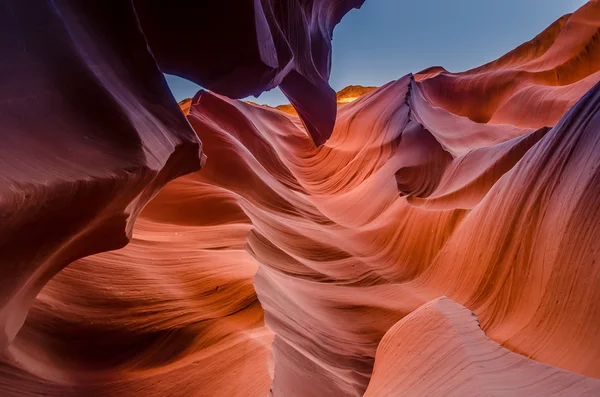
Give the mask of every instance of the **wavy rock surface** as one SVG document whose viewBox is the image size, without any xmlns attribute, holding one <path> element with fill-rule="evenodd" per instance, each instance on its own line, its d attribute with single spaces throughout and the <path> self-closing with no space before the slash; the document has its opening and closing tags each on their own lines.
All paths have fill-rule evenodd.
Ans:
<svg viewBox="0 0 600 397">
<path fill-rule="evenodd" d="M 365 87 L 357 85 L 352 85 L 344 88 L 336 93 L 336 102 L 338 107 L 351 102 L 372 91 L 378 88 L 376 87 Z M 278 105 L 274 107 L 264 104 L 260 104 L 250 101 L 245 101 L 246 103 L 271 109 L 275 109 L 283 112 L 297 116 L 298 114 L 292 104 L 286 104 Z M 186 98 L 178 103 L 185 115 L 189 114 L 192 102 L 192 98 Z"/>
<path fill-rule="evenodd" d="M 450 73 L 439 67 L 430 68 L 416 75 L 417 80 L 422 80 L 421 85 L 429 102 L 477 122 L 495 124 L 509 124 L 522 127 L 533 128 L 555 125 L 566 111 L 595 83 L 600 80 L 600 2 L 592 0 L 575 12 L 562 17 L 533 39 L 491 63 L 462 73 Z"/>
<path fill-rule="evenodd" d="M 339 123 L 330 142 L 319 153 L 294 151 L 298 158 L 287 152 L 281 156 L 302 187 L 292 206 L 305 212 L 299 217 L 286 211 L 276 216 L 266 210 L 247 209 L 255 227 L 249 239 L 251 251 L 261 264 L 255 283 L 268 325 L 277 333 L 274 344 L 275 364 L 273 395 L 361 395 L 368 381 L 378 341 L 395 322 L 435 296 L 447 295 L 474 310 L 481 319 L 484 332 L 517 353 L 584 375 L 599 377 L 599 353 L 592 346 L 598 328 L 595 286 L 599 281 L 594 266 L 597 249 L 585 236 L 593 236 L 597 224 L 595 178 L 597 174 L 598 86 L 552 130 L 535 130 L 528 134 L 460 154 L 461 145 L 444 147 L 436 137 L 444 135 L 411 119 L 410 99 L 416 97 L 415 86 L 407 77 L 347 106 L 340 114 Z M 497 140 L 497 126 L 488 126 L 488 145 Z M 576 185 L 584 197 L 570 195 Z M 391 101 L 407 95 L 407 102 Z M 482 131 L 482 125 L 464 130 Z M 506 126 L 506 138 L 515 128 Z M 543 171 L 553 162 L 552 172 Z"/>
<path fill-rule="evenodd" d="M 239 164 L 219 183 L 244 198 L 239 203 L 255 225 L 249 237 L 249 251 L 261 263 L 254 283 L 269 325 L 275 331 L 273 395 L 362 395 L 368 382 L 378 341 L 394 323 L 430 299 L 445 294 L 474 310 L 481 318 L 484 331 L 511 350 L 545 363 L 589 376 L 600 376 L 599 353 L 592 348 L 594 333 L 598 330 L 596 297 L 592 286 L 598 283 L 593 260 L 596 250 L 580 234 L 595 233 L 594 185 L 598 100 L 596 87 L 571 112 L 553 111 L 562 121 L 553 129 L 537 127 L 549 123 L 544 112 L 540 112 L 535 126 L 475 122 L 429 102 L 427 85 L 406 77 L 339 109 L 338 122 L 330 141 L 321 149 L 310 148 L 294 117 L 283 117 L 211 96 L 202 95 L 192 107 L 203 117 L 190 118 L 197 132 L 211 125 L 211 136 L 225 135 L 219 145 L 240 156 Z M 578 168 L 585 199 L 576 200 L 587 218 L 574 212 L 553 181 L 577 180 L 558 171 Z M 574 14 L 587 16 L 596 5 L 592 3 Z M 215 124 L 209 121 L 227 113 L 232 120 Z M 592 62 L 580 66 L 592 76 L 597 73 Z M 548 248 L 561 246 L 565 255 L 549 255 Z M 566 228 L 569 219 L 582 227 L 579 232 Z M 544 205 L 554 206 L 556 217 L 545 214 Z M 557 293 L 571 304 L 550 302 Z M 543 230 L 555 230 L 552 242 L 545 239 Z M 567 156 L 579 141 L 582 152 Z M 572 279 L 573 269 L 579 269 L 585 277 Z M 521 227 L 510 219 L 516 213 L 522 221 Z M 596 80 L 584 77 L 588 90 Z M 556 164 L 551 172 L 543 171 L 550 162 Z M 571 92 L 573 102 L 579 99 L 577 92 Z M 576 183 L 562 186 L 568 192 Z"/>
<path fill-rule="evenodd" d="M 252 0 L 237 1 L 234 13 L 231 2 L 218 0 L 178 2 L 175 6 L 166 0 L 160 1 L 134 0 L 135 6 L 151 48 L 162 71 L 189 79 L 210 90 L 234 98 L 245 98 L 279 86 L 296 110 L 316 145 L 322 145 L 330 136 L 334 126 L 336 114 L 335 93 L 328 83 L 331 65 L 331 42 L 334 28 L 351 8 L 360 8 L 365 0 L 310 0 L 306 1 Z"/>
<path fill-rule="evenodd" d="M 4 349 L 20 328 L 33 301 L 44 285 L 65 266 L 76 259 L 99 252 L 123 247 L 128 242 L 135 219 L 142 208 L 166 182 L 180 175 L 197 170 L 203 160 L 198 139 L 177 108 L 164 79 L 148 50 L 131 5 L 120 1 L 92 2 L 41 2 L 33 14 L 27 2 L 5 1 L 0 4 L 1 45 L 3 57 L 0 63 L 0 126 L 0 274 L 3 282 L 0 291 L 0 349 Z"/>
<path fill-rule="evenodd" d="M 571 16 L 566 16 L 534 40 L 487 66 L 457 75 L 437 69 L 403 77 L 340 107 L 331 139 L 318 148 L 299 117 L 202 91 L 189 102 L 188 120 L 203 144 L 209 160 L 202 170 L 169 182 L 141 212 L 128 247 L 77 260 L 48 282 L 51 272 L 37 282 L 41 290 L 22 330 L 2 355 L 0 366 L 0 395 L 13 396 L 265 396 L 393 396 L 418 391 L 424 395 L 511 395 L 510 385 L 529 395 L 597 395 L 600 375 L 600 294 L 599 247 L 600 221 L 600 89 L 594 29 L 598 29 L 598 1 L 592 1 Z M 415 350 L 447 353 L 465 366 L 456 375 L 442 356 L 414 356 Z M 63 150 L 70 162 L 94 160 L 88 149 L 84 158 Z M 190 137 L 196 167 L 199 163 L 197 138 Z M 102 233 L 92 240 L 104 244 L 117 234 Z M 53 154 L 48 170 L 53 176 L 61 163 Z M 42 140 L 54 155 L 59 140 Z M 77 214 L 78 197 L 64 206 Z M 126 83 L 109 87 L 124 96 Z M 441 346 L 427 344 L 428 340 L 448 342 Z M 525 101 L 524 89 L 536 93 Z M 93 190 L 87 200 L 102 198 Z M 412 366 L 409 372 L 395 354 Z M 480 354 L 489 358 L 484 365 L 478 362 Z M 566 80 L 547 80 L 552 73 Z M 71 215 L 65 208 L 57 219 Z M 22 152 L 35 159 L 40 153 Z"/>
<path fill-rule="evenodd" d="M 5 354 L 0 365 L 0 396 L 138 396 L 266 396 L 272 379 L 271 334 L 264 325 L 262 311 L 251 283 L 258 265 L 244 250 L 245 240 L 251 226 L 246 216 L 237 207 L 231 194 L 208 183 L 203 173 L 196 173 L 170 182 L 142 212 L 134 228 L 132 241 L 123 249 L 96 255 L 76 261 L 51 280 L 39 295 L 25 325 Z M 203 171 L 210 171 L 216 164 L 209 161 Z"/>
<path fill-rule="evenodd" d="M 503 396 L 512 397 L 537 395 L 550 396 L 596 396 L 600 394 L 600 381 L 564 371 L 542 364 L 511 352 L 488 339 L 482 331 L 474 314 L 465 308 L 446 298 L 439 298 L 420 307 L 397 323 L 384 336 L 378 348 L 373 376 L 364 397 L 423 396 L 441 395 L 446 396 Z"/>
<path fill-rule="evenodd" d="M 351 102 L 368 93 L 378 88 L 371 86 L 366 87 L 358 85 L 352 85 L 344 88 L 336 93 L 336 102 L 338 107 Z M 275 109 L 294 115 L 298 115 L 298 114 L 292 104 L 283 104 L 275 107 Z"/>
</svg>

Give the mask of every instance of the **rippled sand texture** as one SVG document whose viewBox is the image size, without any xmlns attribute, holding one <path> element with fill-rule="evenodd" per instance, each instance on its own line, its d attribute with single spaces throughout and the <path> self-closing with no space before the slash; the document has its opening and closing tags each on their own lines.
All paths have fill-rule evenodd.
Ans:
<svg viewBox="0 0 600 397">
<path fill-rule="evenodd" d="M 170 181 L 141 212 L 130 243 L 122 249 L 77 260 L 52 278 L 38 296 L 23 328 L 4 354 L 0 366 L 0 395 L 13 396 L 312 396 L 597 396 L 600 392 L 600 185 L 600 2 L 592 1 L 570 16 L 563 17 L 532 41 L 482 68 L 455 74 L 436 68 L 403 77 L 338 108 L 336 124 L 329 141 L 317 148 L 299 117 L 201 90 L 189 103 L 188 120 L 202 142 L 208 160 L 202 170 Z"/>
</svg>

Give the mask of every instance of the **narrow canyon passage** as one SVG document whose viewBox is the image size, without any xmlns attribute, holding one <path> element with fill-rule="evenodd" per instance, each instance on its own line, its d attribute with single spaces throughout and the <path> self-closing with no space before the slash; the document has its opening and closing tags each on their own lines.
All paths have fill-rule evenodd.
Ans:
<svg viewBox="0 0 600 397">
<path fill-rule="evenodd" d="M 132 229 L 131 240 L 125 247 L 77 259 L 48 280 L 35 299 L 24 324 L 0 358 L 0 396 L 138 396 L 340 397 L 453 396 L 595 396 L 600 394 L 600 267 L 600 16 L 600 2 L 592 1 L 571 15 L 563 17 L 533 39 L 490 64 L 460 74 L 437 67 L 403 77 L 345 100 L 339 98 L 335 125 L 328 140 L 318 147 L 327 123 L 310 124 L 305 113 L 262 106 L 204 90 L 180 104 L 188 120 L 167 118 L 192 148 L 182 155 L 177 142 L 167 135 L 142 156 L 146 162 L 164 155 L 173 170 L 191 150 L 199 161 L 185 176 L 144 173 L 156 188 L 136 193 L 127 222 Z M 114 237 L 111 230 L 93 236 L 100 241 Z M 130 179 L 140 183 L 136 171 L 128 168 Z M 203 145 L 188 136 L 192 129 Z M 118 197 L 119 184 L 109 193 Z"/>
</svg>

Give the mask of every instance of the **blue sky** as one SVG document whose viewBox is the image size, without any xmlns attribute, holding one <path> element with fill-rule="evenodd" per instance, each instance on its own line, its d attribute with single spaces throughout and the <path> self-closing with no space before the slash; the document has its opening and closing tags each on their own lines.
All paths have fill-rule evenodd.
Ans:
<svg viewBox="0 0 600 397">
<path fill-rule="evenodd" d="M 333 39 L 333 56 L 330 83 L 334 89 L 339 90 L 350 84 L 371 85 L 378 86 L 412 72 L 416 72 L 430 66 L 439 65 L 455 72 L 469 69 L 490 61 L 504 54 L 524 42 L 529 40 L 562 15 L 573 11 L 585 4 L 586 0 L 505 0 L 501 1 L 485 0 L 367 0 L 361 9 L 351 11 L 335 29 Z M 188 81 L 174 76 L 167 76 L 167 81 L 176 99 L 180 100 L 194 95 L 200 87 Z M 276 105 L 289 102 L 277 88 L 261 95 L 258 99 L 250 98 L 255 102 Z"/>
</svg>

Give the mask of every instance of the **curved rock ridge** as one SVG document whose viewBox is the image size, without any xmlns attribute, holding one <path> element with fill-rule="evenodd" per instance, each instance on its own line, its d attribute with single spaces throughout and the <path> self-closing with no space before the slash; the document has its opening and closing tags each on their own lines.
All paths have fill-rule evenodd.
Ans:
<svg viewBox="0 0 600 397">
<path fill-rule="evenodd" d="M 431 131 L 411 118 L 424 112 L 425 102 L 412 110 L 409 105 L 415 94 L 408 76 L 342 108 L 331 140 L 319 152 L 283 151 L 289 144 L 277 144 L 281 138 L 271 136 L 267 141 L 282 153 L 281 157 L 304 189 L 299 191 L 311 204 L 294 197 L 294 207 L 308 213 L 300 217 L 287 211 L 276 217 L 270 209 L 246 209 L 255 227 L 249 238 L 250 250 L 261 264 L 254 283 L 269 325 L 277 333 L 274 344 L 275 368 L 273 395 L 297 396 L 310 395 L 362 395 L 367 383 L 379 339 L 397 321 L 432 297 L 444 294 L 466 305 L 481 317 L 484 331 L 511 350 L 542 362 L 585 375 L 599 377 L 599 352 L 591 347 L 598 328 L 595 286 L 599 281 L 593 265 L 597 251 L 586 237 L 597 226 L 595 175 L 600 159 L 596 158 L 599 99 L 597 86 L 552 130 L 544 129 L 494 144 L 499 126 L 490 126 L 488 146 L 472 149 L 459 158 L 445 150 L 436 136 L 462 135 L 462 131 L 454 129 L 464 118 L 448 124 L 448 131 Z M 569 196 L 576 185 L 584 196 Z M 546 205 L 554 206 L 553 217 L 543 210 Z M 579 142 L 580 155 L 572 152 L 574 143 Z M 405 197 L 398 197 L 395 184 L 399 185 Z M 507 139 L 515 127 L 506 126 Z M 523 226 L 510 219 L 517 214 Z M 571 169 L 580 177 L 567 176 Z M 564 182 L 558 191 L 556 180 Z M 556 166 L 544 172 L 551 162 Z M 560 295 L 565 301 L 554 302 Z"/>
<path fill-rule="evenodd" d="M 251 396 L 295 396 L 362 395 L 367 388 L 380 340 L 399 320 L 443 293 L 478 313 L 485 333 L 508 349 L 547 364 L 576 373 L 598 377 L 598 353 L 593 346 L 597 332 L 597 272 L 593 271 L 596 196 L 597 133 L 600 101 L 600 85 L 590 92 L 551 130 L 532 131 L 522 137 L 510 138 L 510 125 L 503 142 L 496 126 L 465 129 L 486 137 L 488 145 L 461 154 L 472 167 L 453 166 L 461 146 L 442 146 L 440 139 L 462 134 L 455 126 L 474 122 L 455 116 L 447 131 L 418 123 L 414 118 L 428 112 L 410 75 L 341 108 L 339 122 L 329 143 L 316 149 L 295 117 L 202 91 L 193 99 L 188 119 L 203 142 L 210 161 L 202 171 L 177 179 L 166 186 L 142 212 L 132 243 L 124 249 L 79 260 L 60 273 L 42 291 L 23 330 L 2 359 L 0 389 L 3 395 L 94 395 Z M 434 194 L 397 193 L 397 171 L 411 167 L 427 187 L 434 175 L 473 183 L 454 184 L 469 193 L 469 205 L 455 205 L 465 199 L 440 199 L 445 208 L 430 210 L 408 200 L 427 200 Z M 434 156 L 413 156 L 413 152 L 449 156 L 441 171 L 418 160 L 436 160 Z M 252 286 L 253 281 L 269 327 L 276 333 L 271 357 L 271 334 L 266 328 Z M 522 240 L 505 239 L 505 221 L 515 225 Z M 560 206 L 545 210 L 562 216 L 535 217 L 544 206 Z M 564 380 L 578 379 L 583 386 L 596 383 L 568 373 Z M 572 201 L 564 199 L 573 186 L 580 186 Z M 562 171 L 545 173 L 540 161 Z M 471 178 L 474 169 L 495 177 Z M 535 200 L 542 204 L 523 204 L 521 200 Z M 542 378 L 531 388 L 545 387 Z M 241 250 L 246 241 L 249 255 Z M 568 172 L 583 171 L 570 178 Z"/>
<path fill-rule="evenodd" d="M 588 378 L 539 363 L 507 350 L 488 338 L 482 331 L 475 314 L 445 296 L 429 302 L 415 310 L 392 327 L 383 337 L 377 350 L 373 376 L 364 397 L 427 396 L 437 395 L 450 396 L 504 396 L 511 397 L 539 395 L 548 396 L 596 396 L 600 394 L 600 380 Z"/>
<path fill-rule="evenodd" d="M 183 113 L 187 116 L 189 113 L 191 107 L 192 99 L 193 98 L 186 98 L 178 102 L 178 105 Z"/>
<path fill-rule="evenodd" d="M 336 97 L 338 105 L 352 102 L 362 96 L 368 93 L 377 89 L 379 87 L 371 86 L 351 85 L 344 88 L 336 93 Z"/>
<path fill-rule="evenodd" d="M 583 237 L 596 226 L 594 170 L 598 121 L 598 85 L 552 129 L 525 130 L 506 125 L 481 125 L 430 105 L 409 75 L 341 108 L 332 138 L 321 148 L 314 148 L 294 117 L 204 92 L 194 98 L 189 119 L 207 147 L 219 148 L 222 163 L 205 176 L 220 187 L 232 192 L 254 226 L 248 237 L 248 250 L 260 263 L 254 286 L 265 311 L 267 324 L 276 334 L 273 349 L 275 364 L 272 396 L 362 395 L 368 384 L 378 342 L 394 323 L 429 300 L 444 293 L 477 312 L 485 332 L 514 352 L 582 375 L 599 376 L 598 353 L 592 346 L 598 327 L 594 286 L 599 281 L 592 269 L 596 249 L 587 250 L 592 241 Z M 586 199 L 574 198 L 578 205 L 559 193 L 571 191 L 575 185 Z M 550 163 L 566 173 L 580 171 L 577 179 L 555 171 L 543 172 Z M 551 217 L 542 210 L 544 205 L 558 206 Z M 563 247 L 564 255 L 551 254 L 547 247 Z M 551 303 L 558 290 L 566 302 Z M 523 222 L 522 227 L 510 220 L 516 213 Z M 465 144 L 463 135 L 473 136 L 476 143 Z M 558 191 L 556 180 L 570 183 Z M 539 272 L 547 279 L 541 284 L 536 281 Z M 398 196 L 399 176 L 402 182 L 403 195 Z M 569 277 L 575 269 L 585 277 Z M 523 199 L 534 200 L 534 204 L 520 204 Z M 517 232 L 522 239 L 507 238 Z"/>
<path fill-rule="evenodd" d="M 24 4 L 2 3 L 2 28 L 16 40 L 4 43 L 13 57 L 1 64 L 4 101 L 0 118 L 4 128 L 0 148 L 0 242 L 3 253 L 2 325 L 4 349 L 0 357 L 0 396 L 218 396 L 260 397 L 440 395 L 596 395 L 600 376 L 600 270 L 600 98 L 594 30 L 598 28 L 598 0 L 563 18 L 531 42 L 487 66 L 457 75 L 436 68 L 395 80 L 340 107 L 330 140 L 318 147 L 300 117 L 201 90 L 188 104 L 187 121 L 175 107 L 129 3 L 63 1 L 45 2 L 35 22 Z M 325 37 L 350 2 L 315 2 L 289 2 L 305 16 L 302 27 L 324 27 L 314 35 Z M 190 53 L 176 47 L 173 65 L 184 65 Z M 328 55 L 328 40 L 324 44 L 299 53 Z M 21 72 L 35 77 L 30 86 L 16 85 Z M 154 34 L 184 11 L 175 7 Z M 308 77 L 311 71 L 289 72 L 282 80 Z M 194 6 L 217 11 L 224 6 L 205 2 Z M 210 161 L 195 173 L 203 161 L 199 138 Z M 256 1 L 250 9 L 265 8 L 272 2 Z M 326 66 L 314 58 L 316 70 L 329 70 Z M 54 39 L 41 46 L 40 33 Z M 148 6 L 147 24 L 157 3 Z M 269 25 L 249 23 L 250 31 Z M 528 100 L 518 92 L 536 91 Z"/>
<path fill-rule="evenodd" d="M 336 104 L 339 106 L 349 103 L 370 92 L 378 88 L 370 86 L 366 87 L 358 85 L 352 85 L 344 88 L 336 93 Z M 291 104 L 284 104 L 273 107 L 265 104 L 260 104 L 250 101 L 244 101 L 247 103 L 257 106 L 261 106 L 266 108 L 275 109 L 297 116 L 298 114 L 295 109 Z M 189 114 L 192 101 L 192 98 L 186 98 L 178 103 L 185 115 Z"/>
<path fill-rule="evenodd" d="M 20 328 L 35 297 L 46 283 L 70 262 L 90 254 L 122 247 L 128 242 L 135 219 L 142 208 L 166 182 L 176 177 L 199 169 L 203 160 L 200 142 L 179 110 L 147 46 L 131 5 L 120 1 L 90 2 L 64 1 L 40 2 L 33 14 L 27 2 L 5 1 L 0 4 L 0 29 L 2 33 L 0 71 L 1 101 L 0 124 L 0 273 L 2 280 L 0 291 L 0 350 L 4 350 Z"/>
<path fill-rule="evenodd" d="M 182 4 L 165 7 L 154 2 L 133 5 L 114 1 L 80 3 L 72 0 L 43 2 L 33 16 L 26 4 L 8 1 L 1 3 L 4 36 L 12 39 L 2 42 L 4 61 L 0 64 L 3 105 L 0 121 L 3 127 L 0 180 L 0 246 L 5 254 L 0 261 L 4 286 L 0 298 L 0 349 L 4 350 L 20 328 L 35 297 L 46 283 L 67 264 L 84 256 L 121 247 L 129 242 L 134 222 L 143 206 L 171 179 L 199 169 L 204 160 L 199 140 L 177 107 L 157 66 L 169 68 L 171 61 L 184 67 L 186 62 L 174 53 L 166 54 L 156 41 L 156 33 L 173 21 L 170 12 L 181 15 Z M 299 105 L 300 112 L 309 132 L 323 141 L 331 132 L 335 116 L 335 103 L 325 98 L 334 94 L 327 84 L 330 66 L 330 43 L 333 29 L 345 13 L 363 3 L 359 0 L 339 2 L 249 2 L 251 11 L 235 15 L 252 24 L 257 35 L 245 35 L 255 44 L 243 46 L 249 50 L 259 46 L 260 58 L 268 70 L 258 92 L 280 84 Z M 206 62 L 206 51 L 200 64 L 194 63 L 194 73 L 201 75 L 234 63 L 229 59 L 219 59 L 214 63 Z M 232 18 L 230 13 L 223 14 L 220 2 L 200 6 L 217 14 L 209 20 L 221 26 Z M 146 23 L 155 6 L 159 6 L 163 23 Z M 244 75 L 245 85 L 233 78 L 231 86 L 246 89 L 257 80 Z M 313 103 L 319 95 L 325 102 L 309 112 L 302 110 Z M 311 104 L 304 104 L 305 90 L 298 85 L 311 87 Z M 142 33 L 140 20 L 147 29 Z"/>
<path fill-rule="evenodd" d="M 265 396 L 270 388 L 272 374 L 271 333 L 264 325 L 263 313 L 251 283 L 258 265 L 244 249 L 247 235 L 252 226 L 237 204 L 234 194 L 213 184 L 205 176 L 217 169 L 217 162 L 209 161 L 202 171 L 177 179 L 166 185 L 143 211 L 135 225 L 131 242 L 123 249 L 91 256 L 74 262 L 51 280 L 40 293 L 21 332 L 5 354 L 0 365 L 0 395 L 9 397 L 36 396 L 133 396 L 142 395 L 160 397 Z M 207 155 L 212 158 L 220 153 L 209 149 Z"/>
<path fill-rule="evenodd" d="M 555 125 L 566 111 L 571 108 L 584 93 L 600 80 L 600 0 L 591 0 L 575 12 L 562 17 L 533 39 L 498 59 L 483 66 L 461 73 L 451 73 L 440 67 L 429 68 L 415 75 L 430 103 L 477 122 L 495 124 L 509 124 L 520 127 L 535 128 Z"/>
<path fill-rule="evenodd" d="M 577 201 L 589 219 L 568 213 L 570 201 L 535 189 L 539 185 L 558 194 L 555 183 L 541 176 L 582 183 L 581 192 L 592 198 L 595 185 L 580 178 L 595 178 L 596 173 L 581 166 L 597 164 L 600 160 L 594 158 L 599 100 L 597 86 L 553 129 L 531 130 L 518 137 L 513 126 L 482 125 L 446 112 L 445 130 L 425 116 L 442 112 L 428 103 L 411 77 L 407 76 L 340 108 L 338 123 L 330 141 L 321 148 L 315 148 L 294 117 L 204 92 L 193 99 L 189 120 L 207 147 L 218 151 L 209 155 L 222 165 L 200 172 L 213 184 L 235 196 L 231 205 L 239 207 L 253 223 L 248 236 L 248 251 L 260 262 L 254 285 L 266 314 L 266 322 L 276 335 L 273 347 L 275 369 L 271 395 L 362 395 L 367 386 L 379 340 L 400 319 L 434 297 L 444 293 L 479 313 L 484 331 L 516 353 L 584 375 L 598 376 L 598 352 L 591 348 L 597 328 L 594 284 L 599 280 L 588 270 L 596 249 L 576 260 L 592 243 L 567 227 L 562 216 L 540 218 L 552 223 L 541 228 L 532 212 L 519 212 L 525 222 L 518 232 L 525 240 L 495 238 L 511 231 L 505 224 L 521 205 L 514 193 L 526 198 L 569 206 L 554 211 L 574 221 L 582 234 L 595 228 L 594 199 Z M 556 172 L 544 173 L 546 165 L 536 164 L 534 158 L 564 170 L 583 170 L 578 180 Z M 398 171 L 412 170 L 404 196 L 398 196 Z M 530 254 L 530 249 L 569 246 L 564 255 Z M 459 138 L 464 134 L 476 136 L 479 147 L 466 147 Z M 564 289 L 565 304 L 543 302 Z M 546 284 L 537 284 L 536 272 L 549 272 Z M 575 268 L 587 276 L 574 280 L 567 274 Z M 538 239 L 544 236 L 557 238 L 560 244 Z M 578 141 L 579 155 L 568 146 Z M 514 242 L 515 256 L 505 241 Z M 515 182 L 515 175 L 530 175 Z M 524 206 L 536 210 L 541 204 Z M 540 297 L 539 305 L 530 293 Z M 513 277 L 518 268 L 523 273 Z"/>
<path fill-rule="evenodd" d="M 600 295 L 595 286 L 600 280 L 596 265 L 598 258 L 598 243 L 594 237 L 600 231 L 598 193 L 600 129 L 600 83 L 598 83 L 549 131 L 524 155 L 520 161 L 495 184 L 481 202 L 465 218 L 428 269 L 415 284 L 440 287 L 439 291 L 474 311 L 478 316 L 486 334 L 506 347 L 540 361 L 589 376 L 600 377 L 600 350 L 591 340 L 600 328 L 600 321 L 597 314 Z M 489 227 L 495 225 L 510 225 L 510 227 Z"/>
<path fill-rule="evenodd" d="M 336 93 L 336 103 L 338 107 L 348 103 L 352 102 L 362 96 L 378 88 L 379 87 L 368 86 L 366 87 L 358 85 L 350 85 L 337 92 Z M 283 104 L 275 107 L 276 109 L 293 115 L 297 115 L 297 112 L 291 104 Z"/>
<path fill-rule="evenodd" d="M 175 6 L 166 0 L 160 1 L 133 0 L 151 49 L 162 71 L 186 78 L 212 91 L 233 98 L 242 98 L 252 95 L 257 96 L 262 92 L 278 86 L 291 102 L 316 145 L 322 145 L 331 135 L 336 115 L 336 97 L 328 82 L 331 66 L 331 42 L 334 28 L 351 9 L 360 7 L 365 0 L 291 0 L 287 1 L 271 0 L 244 0 L 236 2 L 234 13 L 230 2 L 218 0 L 178 2 Z"/>
</svg>

